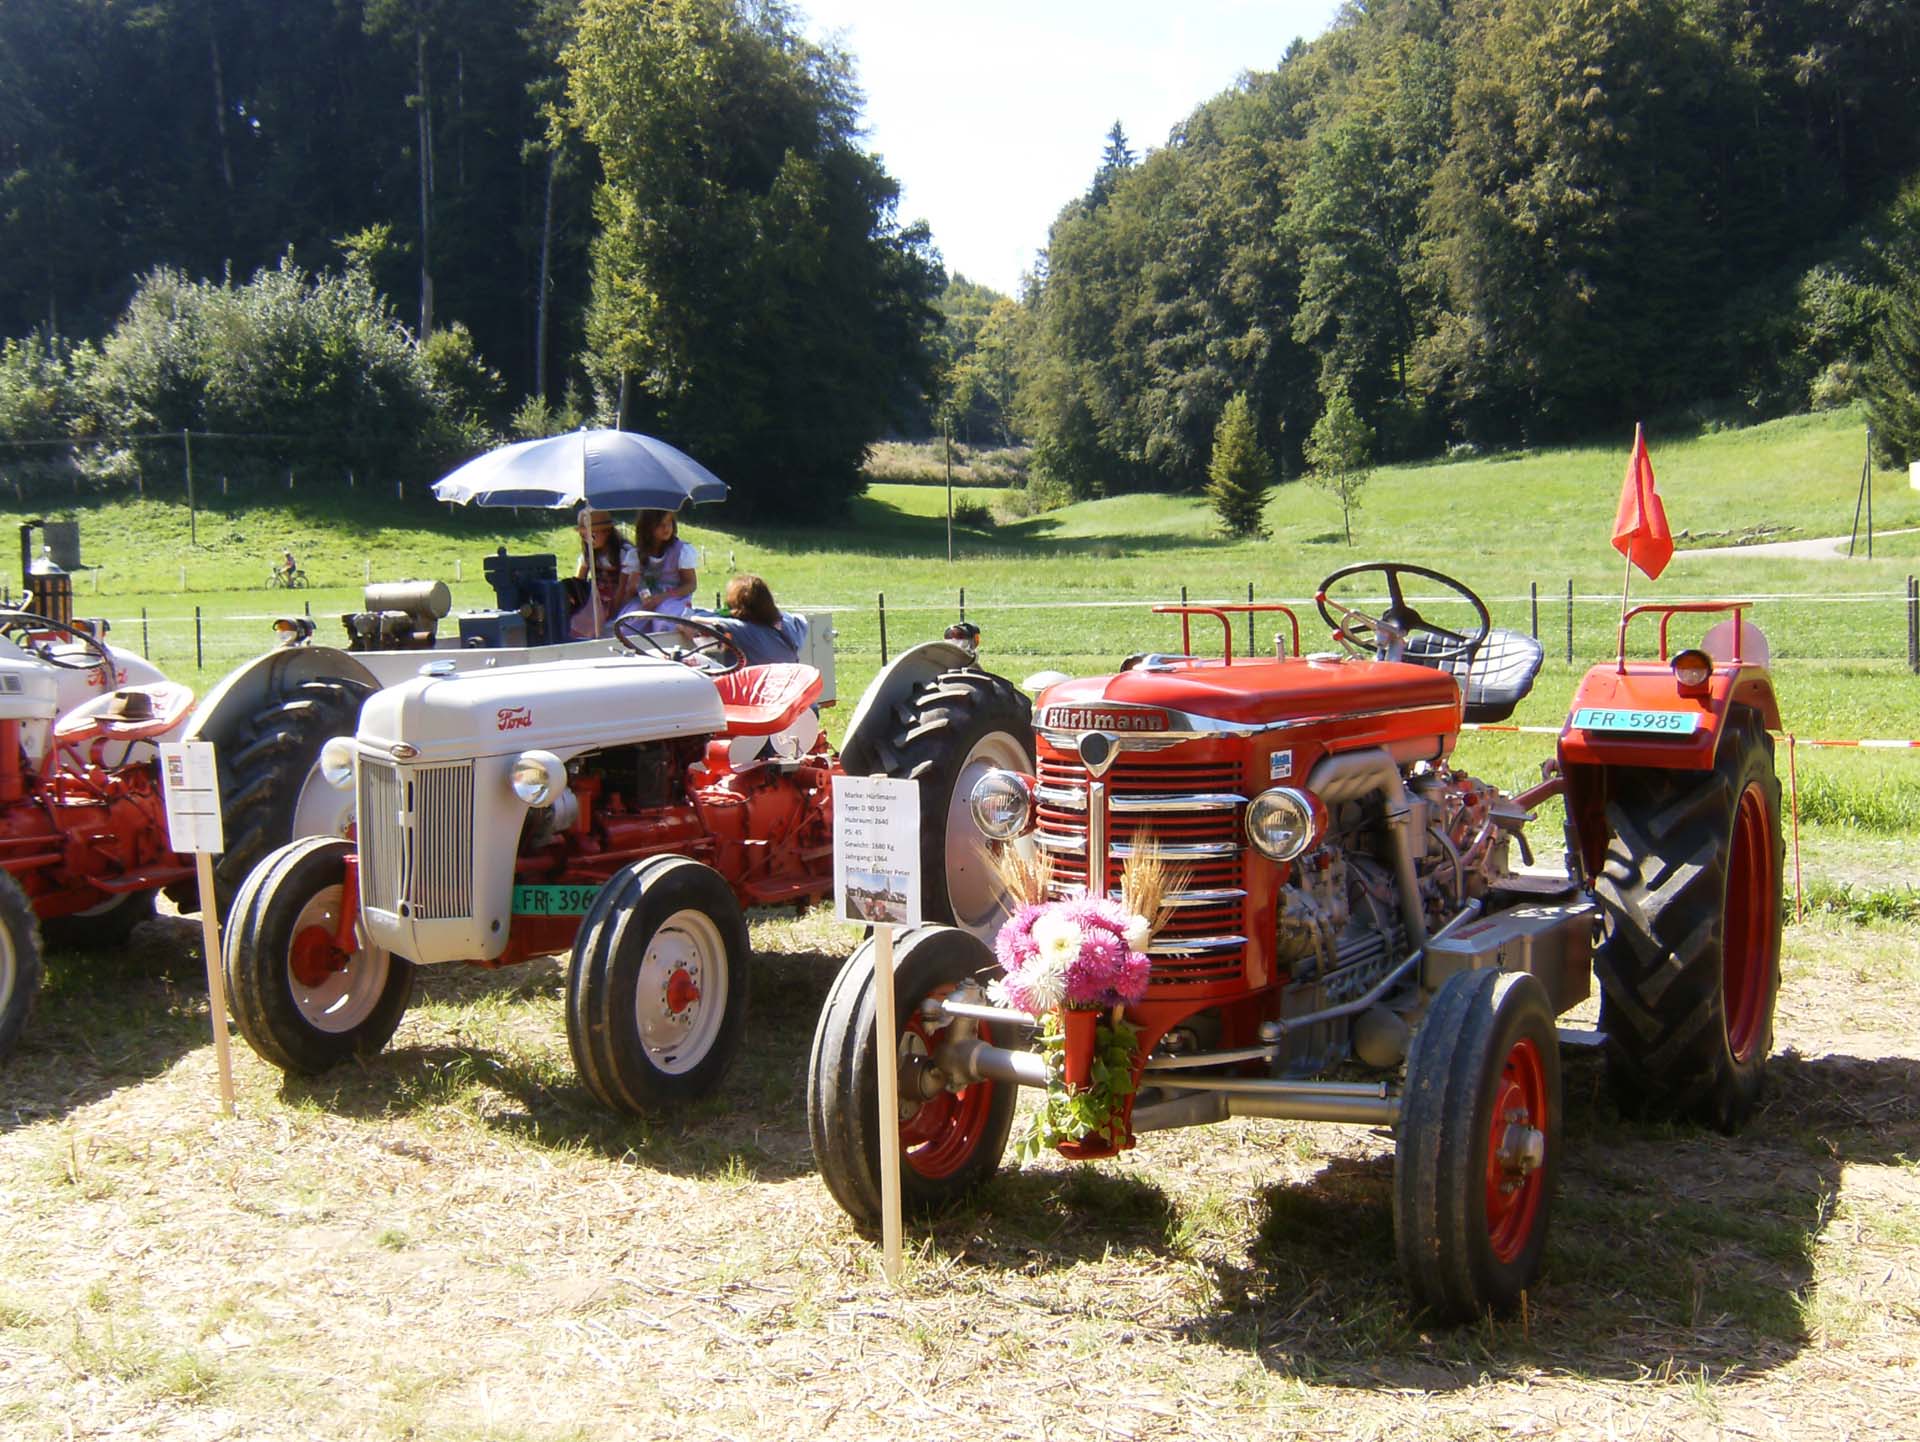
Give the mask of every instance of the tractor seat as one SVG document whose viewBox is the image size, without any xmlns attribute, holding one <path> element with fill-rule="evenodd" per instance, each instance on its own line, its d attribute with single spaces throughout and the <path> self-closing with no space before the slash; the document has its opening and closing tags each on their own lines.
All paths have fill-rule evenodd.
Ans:
<svg viewBox="0 0 1920 1442">
<path fill-rule="evenodd" d="M 178 726 L 193 708 L 194 696 L 190 688 L 179 683 L 164 681 L 125 687 L 78 706 L 57 721 L 53 731 L 56 745 L 76 747 L 92 743 L 143 741 L 161 737 Z"/>
<path fill-rule="evenodd" d="M 795 719 L 821 695 L 824 680 L 817 668 L 795 663 L 775 663 L 744 667 L 712 677 L 722 702 L 727 734 L 735 736 L 769 736 L 787 729 Z"/>
<path fill-rule="evenodd" d="M 1463 693 L 1463 721 L 1482 724 L 1505 721 L 1530 691 L 1544 660 L 1544 651 L 1538 640 L 1524 633 L 1494 627 L 1472 655 L 1440 660 L 1433 654 L 1450 644 L 1427 633 L 1416 633 L 1407 642 L 1405 660 L 1447 672 L 1460 683 Z"/>
</svg>

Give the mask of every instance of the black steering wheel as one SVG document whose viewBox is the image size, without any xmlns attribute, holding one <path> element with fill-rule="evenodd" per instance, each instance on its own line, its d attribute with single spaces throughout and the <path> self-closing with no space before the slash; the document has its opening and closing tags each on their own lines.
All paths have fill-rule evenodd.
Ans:
<svg viewBox="0 0 1920 1442">
<path fill-rule="evenodd" d="M 1404 563 L 1361 563 L 1339 569 L 1322 580 L 1314 598 L 1335 639 L 1355 655 L 1395 661 L 1405 658 L 1407 638 L 1418 633 L 1435 638 L 1439 645 L 1422 647 L 1417 659 L 1424 664 L 1439 666 L 1459 660 L 1470 660 L 1491 632 L 1490 615 L 1483 601 L 1462 582 L 1432 569 Z M 1453 592 L 1472 607 L 1479 625 L 1470 635 L 1429 623 L 1407 601 L 1400 581 L 1403 575 L 1416 576 Z M 1337 582 L 1359 575 L 1376 574 L 1384 579 L 1391 602 L 1378 618 L 1328 595 Z"/>
<path fill-rule="evenodd" d="M 613 634 L 625 648 L 637 654 L 656 655 L 714 675 L 731 673 L 749 664 L 748 659 L 727 629 L 701 618 L 646 611 L 630 611 L 617 617 L 613 626 Z M 649 623 L 661 623 L 664 629 L 647 629 Z"/>
<path fill-rule="evenodd" d="M 53 667 L 84 672 L 99 670 L 105 679 L 103 683 L 110 685 L 117 675 L 117 664 L 103 642 L 90 630 L 25 611 L 0 612 L 0 635 L 8 636 L 24 651 Z M 44 638 L 45 632 L 52 632 L 78 642 L 84 647 L 84 653 L 62 655 L 53 649 L 54 643 Z"/>
</svg>

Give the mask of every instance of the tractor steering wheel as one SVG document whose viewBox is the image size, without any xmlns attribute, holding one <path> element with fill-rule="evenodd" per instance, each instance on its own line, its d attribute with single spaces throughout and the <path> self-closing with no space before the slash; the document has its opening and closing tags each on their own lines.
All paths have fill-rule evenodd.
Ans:
<svg viewBox="0 0 1920 1442">
<path fill-rule="evenodd" d="M 103 642 L 89 630 L 24 611 L 0 612 L 0 633 L 14 640 L 21 650 L 56 668 L 88 672 L 98 670 L 103 674 L 103 686 L 110 686 L 117 673 L 116 663 Z M 52 641 L 34 639 L 45 632 L 53 632 L 80 643 L 85 648 L 82 655 L 62 655 L 54 651 Z"/>
<path fill-rule="evenodd" d="M 655 655 L 693 667 L 711 676 L 731 673 L 750 663 L 733 637 L 725 629 L 700 618 L 645 611 L 631 611 L 616 618 L 612 634 L 628 650 L 640 655 Z M 644 628 L 651 622 L 663 623 L 667 629 L 655 630 Z M 690 631 L 696 634 L 691 640 L 681 633 Z"/>
<path fill-rule="evenodd" d="M 1404 563 L 1360 563 L 1336 570 L 1321 582 L 1314 597 L 1321 615 L 1332 630 L 1334 638 L 1354 655 L 1398 662 L 1405 657 L 1407 639 L 1415 633 L 1435 637 L 1440 643 L 1437 647 L 1423 648 L 1418 659 L 1424 664 L 1440 666 L 1459 660 L 1469 660 L 1491 632 L 1490 615 L 1483 601 L 1462 582 L 1432 569 Z M 1416 576 L 1453 592 L 1473 608 L 1478 628 L 1467 635 L 1427 622 L 1406 599 L 1400 582 L 1403 575 Z M 1358 575 L 1377 573 L 1385 580 L 1391 604 L 1377 617 L 1328 596 L 1336 582 Z"/>
</svg>

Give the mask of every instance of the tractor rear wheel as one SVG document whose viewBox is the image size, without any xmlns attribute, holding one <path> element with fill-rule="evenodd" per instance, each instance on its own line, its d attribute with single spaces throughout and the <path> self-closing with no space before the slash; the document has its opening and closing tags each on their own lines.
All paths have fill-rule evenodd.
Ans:
<svg viewBox="0 0 1920 1442">
<path fill-rule="evenodd" d="M 1549 1209 L 1558 1174 L 1561 1132 L 1561 1082 L 1554 1014 L 1544 988 L 1531 974 L 1487 969 L 1455 973 L 1441 986 L 1413 1040 L 1396 1134 L 1394 1224 L 1399 1261 L 1417 1301 L 1449 1323 L 1511 1308 L 1538 1275 L 1546 1241 Z"/>
<path fill-rule="evenodd" d="M 394 1034 L 411 998 L 414 965 L 380 948 L 365 945 L 348 952 L 337 945 L 337 928 L 344 902 L 345 862 L 354 849 L 348 840 L 311 836 L 271 853 L 241 887 L 225 937 L 223 963 L 231 1006 L 238 1029 L 261 1058 L 290 1073 L 317 1075 L 349 1059 L 376 1055 Z"/>
<path fill-rule="evenodd" d="M 933 927 L 900 934 L 894 947 L 895 1027 L 899 1040 L 901 1169 L 903 1206 L 923 1212 L 935 1211 L 983 1185 L 998 1169 L 1011 1129 L 1017 1087 L 987 1079 L 952 1088 L 929 1062 L 945 1041 L 971 1036 L 991 1041 L 988 1023 L 929 1016 L 922 1006 L 950 994 L 965 982 L 988 979 L 998 968 L 983 941 L 958 928 Z M 808 1128 L 817 1167 L 835 1201 L 859 1224 L 876 1225 L 881 1218 L 879 1096 L 873 943 L 870 939 L 852 954 L 836 978 L 818 1021 L 810 1058 L 807 1097 Z"/>
<path fill-rule="evenodd" d="M 125 945 L 135 927 L 154 916 L 154 892 L 144 891 L 118 894 L 90 910 L 47 920 L 42 923 L 42 935 L 46 950 L 53 952 L 116 949 Z"/>
<path fill-rule="evenodd" d="M 10 1055 L 33 1010 L 42 975 L 42 948 L 38 924 L 30 901 L 22 887 L 11 875 L 0 871 L 0 1063 Z"/>
<path fill-rule="evenodd" d="M 223 918 L 251 871 L 272 851 L 304 836 L 341 836 L 353 810 L 353 794 L 328 785 L 318 767 L 319 752 L 327 739 L 355 733 L 362 706 L 374 689 L 355 679 L 305 679 L 286 688 L 270 705 L 255 713 L 219 755 L 221 804 L 226 850 L 215 861 L 215 884 Z"/>
<path fill-rule="evenodd" d="M 1760 1095 L 1771 1045 L 1781 946 L 1783 855 L 1779 782 L 1774 770 L 1772 739 L 1753 710 L 1740 706 L 1730 716 L 1711 772 L 1624 770 L 1612 775 L 1606 814 L 1612 838 L 1595 889 L 1608 929 L 1595 957 L 1609 1080 L 1618 1103 L 1630 1115 L 1683 1116 L 1729 1132 L 1748 1116 Z"/>
<path fill-rule="evenodd" d="M 750 948 L 744 917 L 730 887 L 715 870 L 685 857 L 667 856 L 642 861 L 616 874 L 601 890 L 576 933 L 567 983 L 567 1033 L 575 1064 L 587 1088 L 605 1105 L 631 1112 L 682 1105 L 706 1095 L 720 1084 L 741 1043 L 746 1023 Z"/>
<path fill-rule="evenodd" d="M 1005 769 L 1031 774 L 1034 769 L 1031 704 L 1007 679 L 979 670 L 955 668 L 918 687 L 896 713 L 896 725 L 881 753 L 885 775 L 918 781 L 922 824 L 922 908 L 927 921 L 948 922 L 989 940 L 1010 910 L 1004 885 L 993 865 L 990 844 L 973 823 L 968 802 L 975 782 L 990 769 Z"/>
</svg>

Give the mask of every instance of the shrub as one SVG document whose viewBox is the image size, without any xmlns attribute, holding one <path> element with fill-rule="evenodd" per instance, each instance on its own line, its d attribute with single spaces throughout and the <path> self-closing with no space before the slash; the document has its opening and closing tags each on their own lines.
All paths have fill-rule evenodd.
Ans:
<svg viewBox="0 0 1920 1442">
<path fill-rule="evenodd" d="M 952 513 L 953 521 L 956 526 L 979 530 L 992 529 L 994 522 L 993 514 L 987 505 L 973 499 L 963 499 L 954 504 Z"/>
</svg>

